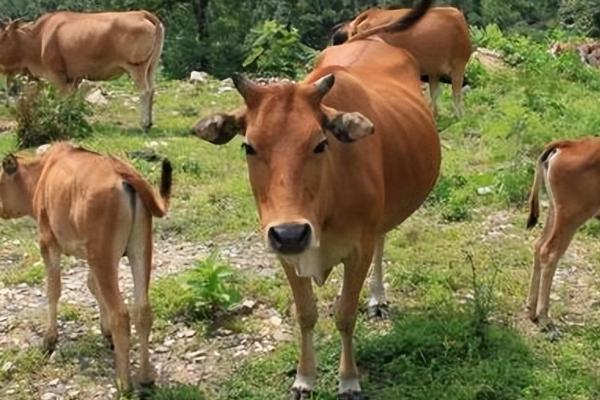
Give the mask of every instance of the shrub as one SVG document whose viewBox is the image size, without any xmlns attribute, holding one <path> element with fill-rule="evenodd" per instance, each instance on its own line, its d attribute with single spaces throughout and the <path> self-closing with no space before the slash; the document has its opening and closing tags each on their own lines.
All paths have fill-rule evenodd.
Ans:
<svg viewBox="0 0 600 400">
<path fill-rule="evenodd" d="M 299 32 L 294 28 L 288 28 L 276 21 L 271 20 L 261 23 L 253 28 L 248 36 L 245 44 L 247 55 L 243 63 L 243 66 L 261 75 L 274 76 L 285 76 L 291 78 L 297 78 L 306 72 L 306 67 L 314 57 L 316 53 L 313 49 L 301 43 Z"/>
<path fill-rule="evenodd" d="M 91 114 L 91 110 L 80 92 L 76 92 L 66 95 L 59 94 L 56 89 L 47 84 L 39 82 L 26 84 L 13 112 L 17 123 L 17 139 L 19 148 L 34 147 L 54 141 L 86 137 L 91 133 L 91 127 L 86 118 Z"/>
<path fill-rule="evenodd" d="M 196 314 L 207 317 L 212 313 L 219 310 L 227 310 L 240 301 L 241 297 L 240 293 L 232 286 L 233 280 L 233 272 L 230 267 L 218 261 L 215 255 L 212 255 L 205 260 L 198 263 L 193 275 L 189 278 L 187 282 L 195 299 L 194 310 Z"/>
<path fill-rule="evenodd" d="M 182 317 L 186 320 L 191 321 L 205 320 L 213 318 L 216 313 L 230 310 L 242 297 L 237 290 L 233 277 L 233 273 L 230 267 L 218 261 L 216 256 L 212 255 L 205 260 L 197 262 L 195 268 L 180 275 L 165 278 L 153 285 L 151 289 L 152 303 L 157 316 L 167 319 Z"/>
</svg>

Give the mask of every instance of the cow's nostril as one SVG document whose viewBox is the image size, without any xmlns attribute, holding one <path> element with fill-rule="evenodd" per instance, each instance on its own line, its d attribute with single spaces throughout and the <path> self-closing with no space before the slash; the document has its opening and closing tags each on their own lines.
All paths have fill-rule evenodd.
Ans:
<svg viewBox="0 0 600 400">
<path fill-rule="evenodd" d="M 277 252 L 284 254 L 298 254 L 303 252 L 309 246 L 311 238 L 311 228 L 309 224 L 305 223 L 301 224 L 282 224 L 270 228 L 268 232 L 268 236 L 271 247 Z"/>
</svg>

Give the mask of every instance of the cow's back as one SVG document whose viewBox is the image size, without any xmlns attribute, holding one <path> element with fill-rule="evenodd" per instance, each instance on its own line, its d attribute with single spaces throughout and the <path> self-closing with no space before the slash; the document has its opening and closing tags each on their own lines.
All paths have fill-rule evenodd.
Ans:
<svg viewBox="0 0 600 400">
<path fill-rule="evenodd" d="M 99 80 L 109 79 L 125 72 L 125 66 L 145 63 L 151 56 L 157 39 L 156 28 L 158 21 L 150 13 L 143 11 L 90 13 L 57 12 L 43 16 L 37 22 L 34 28 L 40 41 L 41 49 L 41 57 L 44 67 L 67 75 L 70 80 L 82 79 Z"/>
<path fill-rule="evenodd" d="M 381 34 L 381 38 L 391 45 L 405 49 L 412 53 L 419 62 L 423 74 L 432 75 L 450 75 L 456 63 L 466 64 L 472 51 L 468 26 L 463 14 L 458 9 L 451 7 L 432 8 L 416 25 L 406 31 Z M 401 9 L 397 10 L 372 10 L 356 28 L 361 32 L 373 27 L 393 22 L 407 13 L 409 9 Z"/>
<path fill-rule="evenodd" d="M 421 92 L 418 65 L 412 56 L 405 51 L 388 45 L 380 41 L 369 40 L 353 42 L 328 48 L 323 52 L 314 71 L 306 80 L 311 82 L 328 73 L 335 73 L 336 83 L 322 104 L 343 111 L 359 111 L 375 124 L 375 134 L 354 145 L 331 143 L 337 147 L 337 164 L 340 169 L 336 183 L 340 201 L 335 205 L 342 219 L 344 213 L 366 213 L 365 204 L 373 205 L 374 210 L 380 203 L 382 212 L 378 216 L 371 215 L 364 218 L 377 218 L 380 231 L 387 231 L 400 223 L 422 204 L 437 179 L 440 161 L 440 151 L 439 140 L 432 115 Z M 362 192 L 356 189 L 352 196 L 345 195 L 349 188 L 361 188 Z"/>
<path fill-rule="evenodd" d="M 34 196 L 34 213 L 40 226 L 40 234 L 53 235 L 53 239 L 67 253 L 85 257 L 87 243 L 109 232 L 107 237 L 114 237 L 115 245 L 124 246 L 128 237 L 131 220 L 131 200 L 119 175 L 115 173 L 109 158 L 81 149 L 75 148 L 67 144 L 61 143 L 51 147 L 44 156 L 44 166 Z"/>
</svg>

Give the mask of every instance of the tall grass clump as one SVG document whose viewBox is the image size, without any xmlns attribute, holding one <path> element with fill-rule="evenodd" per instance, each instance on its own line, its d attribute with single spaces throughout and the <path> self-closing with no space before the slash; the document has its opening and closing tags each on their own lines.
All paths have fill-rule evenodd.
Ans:
<svg viewBox="0 0 600 400">
<path fill-rule="evenodd" d="M 19 148 L 27 148 L 41 145 L 54 141 L 88 137 L 92 129 L 87 119 L 91 114 L 90 106 L 86 102 L 81 93 L 77 92 L 66 94 L 59 93 L 53 86 L 40 82 L 31 82 L 26 84 L 13 112 L 17 123 L 16 135 Z"/>
</svg>

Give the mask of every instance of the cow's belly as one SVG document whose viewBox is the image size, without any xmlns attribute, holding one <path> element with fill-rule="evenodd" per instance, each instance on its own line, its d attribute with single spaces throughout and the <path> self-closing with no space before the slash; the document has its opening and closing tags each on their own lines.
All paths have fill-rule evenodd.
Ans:
<svg viewBox="0 0 600 400">
<path fill-rule="evenodd" d="M 70 81 L 75 81 L 85 79 L 92 81 L 102 81 L 115 79 L 127 72 L 121 66 L 112 66 L 105 63 L 99 63 L 97 64 L 78 67 L 69 67 L 67 74 Z"/>
</svg>

